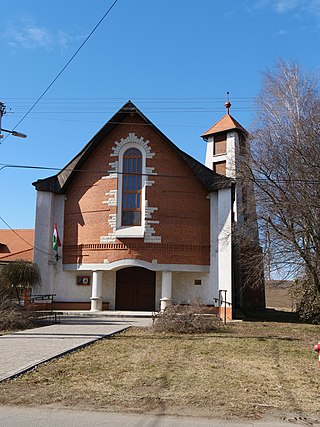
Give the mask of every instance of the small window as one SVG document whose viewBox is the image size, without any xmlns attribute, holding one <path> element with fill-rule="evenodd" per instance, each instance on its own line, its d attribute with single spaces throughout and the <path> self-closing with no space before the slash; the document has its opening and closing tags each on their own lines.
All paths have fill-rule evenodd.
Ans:
<svg viewBox="0 0 320 427">
<path fill-rule="evenodd" d="M 9 253 L 10 251 L 7 245 L 8 244 L 0 243 L 0 253 Z"/>
<path fill-rule="evenodd" d="M 226 175 L 226 161 L 221 161 L 219 162 L 213 163 L 213 171 L 218 174 L 222 175 Z"/>
<path fill-rule="evenodd" d="M 142 182 L 142 154 L 138 149 L 130 148 L 123 154 L 123 174 L 122 197 L 122 220 L 121 222 L 122 226 L 137 226 L 141 225 L 141 204 Z"/>
<path fill-rule="evenodd" d="M 227 137 L 226 133 L 221 133 L 214 136 L 214 155 L 225 154 L 227 151 Z"/>
</svg>

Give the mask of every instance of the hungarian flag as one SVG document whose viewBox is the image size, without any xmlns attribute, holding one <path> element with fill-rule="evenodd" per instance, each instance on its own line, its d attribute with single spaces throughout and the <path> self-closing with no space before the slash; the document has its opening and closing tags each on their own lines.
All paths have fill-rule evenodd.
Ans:
<svg viewBox="0 0 320 427">
<path fill-rule="evenodd" d="M 52 238 L 53 250 L 58 251 L 58 247 L 62 246 L 61 245 L 61 243 L 59 237 L 57 228 L 57 224 L 55 222 L 54 225 L 53 236 Z"/>
</svg>

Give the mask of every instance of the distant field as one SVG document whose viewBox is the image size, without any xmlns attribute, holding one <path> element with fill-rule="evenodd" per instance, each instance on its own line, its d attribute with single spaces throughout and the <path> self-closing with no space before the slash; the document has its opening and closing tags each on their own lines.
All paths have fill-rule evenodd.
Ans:
<svg viewBox="0 0 320 427">
<path fill-rule="evenodd" d="M 275 282 L 270 282 L 266 284 L 265 293 L 266 291 L 266 304 L 267 308 L 275 308 L 280 310 L 291 311 L 295 308 L 295 303 L 292 298 L 290 290 L 290 282 L 283 282 L 273 281 Z"/>
</svg>

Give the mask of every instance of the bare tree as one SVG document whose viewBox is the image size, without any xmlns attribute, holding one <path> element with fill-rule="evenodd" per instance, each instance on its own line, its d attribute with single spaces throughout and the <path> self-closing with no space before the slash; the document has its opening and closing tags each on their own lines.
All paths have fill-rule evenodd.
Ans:
<svg viewBox="0 0 320 427">
<path fill-rule="evenodd" d="M 303 285 L 302 309 L 306 310 L 310 306 L 314 306 L 315 312 L 319 314 L 320 305 L 313 303 L 320 300 L 320 99 L 317 89 L 318 80 L 316 76 L 305 71 L 295 63 L 278 60 L 274 70 L 264 73 L 262 90 L 257 100 L 257 115 L 251 142 L 251 153 L 247 153 L 242 160 L 243 172 L 242 178 L 254 183 L 260 237 L 263 247 L 267 278 L 275 270 L 283 276 L 298 278 Z"/>
</svg>

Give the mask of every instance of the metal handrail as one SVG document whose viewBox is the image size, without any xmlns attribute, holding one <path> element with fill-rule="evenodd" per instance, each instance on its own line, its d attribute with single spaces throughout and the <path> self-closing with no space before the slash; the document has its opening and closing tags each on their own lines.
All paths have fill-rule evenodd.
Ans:
<svg viewBox="0 0 320 427">
<path fill-rule="evenodd" d="M 53 303 L 54 297 L 57 295 L 55 294 L 39 294 L 37 295 L 32 295 L 30 296 L 31 302 L 33 302 L 37 300 L 39 301 L 40 300 L 44 301 L 45 300 L 51 300 Z"/>
<path fill-rule="evenodd" d="M 218 298 L 213 298 L 214 302 L 216 303 L 220 302 L 220 305 L 217 307 L 219 307 L 223 304 L 225 303 L 226 304 L 230 306 L 232 305 L 232 303 L 227 301 L 221 300 Z"/>
<path fill-rule="evenodd" d="M 226 311 L 227 305 L 232 307 L 232 303 L 227 301 L 226 302 L 226 298 L 227 290 L 219 290 L 219 298 L 213 298 L 214 302 L 218 302 L 219 313 L 220 319 L 221 317 L 221 308 L 223 304 L 224 306 L 224 315 L 223 322 L 225 326 L 226 324 L 227 318 Z M 224 299 L 222 296 L 223 292 L 224 294 Z"/>
</svg>

